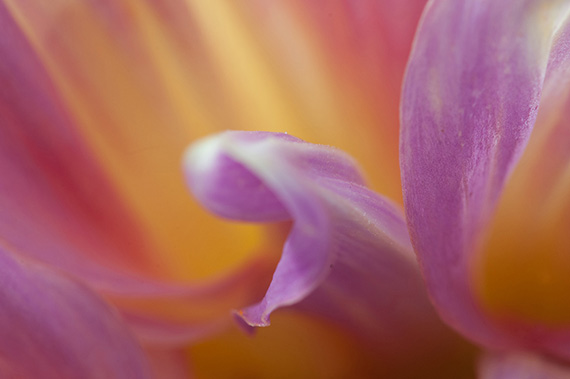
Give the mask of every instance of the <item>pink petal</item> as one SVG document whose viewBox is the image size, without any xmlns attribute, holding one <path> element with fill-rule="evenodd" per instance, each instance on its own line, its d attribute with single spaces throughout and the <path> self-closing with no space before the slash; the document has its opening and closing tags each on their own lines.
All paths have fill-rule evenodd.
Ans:
<svg viewBox="0 0 570 379">
<path fill-rule="evenodd" d="M 155 279 L 161 263 L 151 258 L 159 249 L 149 236 L 100 165 L 98 158 L 76 127 L 43 63 L 4 4 L 0 4 L 0 55 L 7 58 L 0 61 L 0 126 L 0 234 L 2 239 L 24 255 L 54 266 L 90 285 L 115 303 L 144 339 L 180 344 L 218 330 L 230 322 L 229 308 L 246 305 L 260 295 L 256 289 L 259 282 L 268 281 L 266 261 L 254 258 L 246 268 L 239 267 L 222 278 L 216 276 L 207 281 L 176 285 Z"/>
<path fill-rule="evenodd" d="M 89 270 L 96 271 L 98 266 L 116 267 L 117 271 L 149 271 L 148 244 L 133 217 L 126 208 L 72 121 L 44 66 L 4 4 L 0 4 L 0 22 L 2 29 L 0 36 L 0 55 L 5 57 L 0 64 L 0 80 L 3 90 L 0 94 L 0 207 L 3 211 L 0 217 L 0 233 L 3 239 L 26 254 L 79 274 Z"/>
<path fill-rule="evenodd" d="M 9 377 L 52 378 L 149 378 L 149 371 L 142 351 L 125 325 L 116 312 L 88 289 L 45 267 L 14 256 L 1 247 L 0 255 L 0 373 Z"/>
<path fill-rule="evenodd" d="M 481 361 L 479 367 L 479 379 L 565 379 L 570 378 L 570 366 L 565 366 L 560 363 L 550 361 L 542 357 L 525 353 L 495 354 L 488 353 Z"/>
<path fill-rule="evenodd" d="M 555 39 L 557 28 L 568 14 L 568 4 L 562 2 L 505 1 L 440 1 L 431 3 L 426 10 L 416 38 L 403 89 L 401 145 L 401 164 L 406 210 L 413 243 L 421 263 L 432 298 L 445 321 L 479 343 L 493 347 L 521 346 L 521 335 L 507 331 L 490 319 L 474 297 L 470 266 L 481 244 L 481 238 L 491 217 L 506 179 L 521 155 L 534 124 L 549 59 L 556 60 L 556 55 L 549 57 L 554 41 L 563 44 L 566 40 Z"/>
<path fill-rule="evenodd" d="M 269 315 L 278 308 L 293 305 L 300 309 L 329 317 L 355 332 L 387 347 L 395 352 L 404 346 L 417 345 L 418 341 L 445 335 L 427 299 L 411 247 L 405 222 L 399 207 L 366 188 L 353 159 L 330 147 L 309 144 L 288 135 L 263 132 L 228 132 L 199 141 L 189 149 L 185 161 L 188 183 L 195 196 L 209 209 L 231 219 L 267 222 L 289 218 L 293 220 L 293 225 L 271 283 L 262 301 L 238 312 L 250 326 L 269 326 Z"/>
</svg>

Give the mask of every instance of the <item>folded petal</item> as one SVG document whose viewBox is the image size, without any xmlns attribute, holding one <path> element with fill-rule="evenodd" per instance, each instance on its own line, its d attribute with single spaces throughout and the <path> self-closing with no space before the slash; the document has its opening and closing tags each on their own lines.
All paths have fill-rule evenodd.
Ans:
<svg viewBox="0 0 570 379">
<path fill-rule="evenodd" d="M 0 96 L 0 209 L 0 235 L 23 253 L 57 266 L 85 280 L 119 305 L 124 315 L 144 338 L 179 344 L 185 338 L 198 338 L 228 322 L 227 308 L 243 306 L 258 296 L 254 284 L 263 280 L 266 260 L 254 258 L 249 267 L 242 269 L 250 251 L 269 251 L 260 229 L 217 222 L 189 200 L 177 168 L 180 154 L 189 138 L 229 125 L 248 128 L 261 123 L 273 129 L 296 126 L 309 136 L 315 134 L 347 143 L 355 153 L 368 157 L 386 153 L 378 177 L 397 177 L 396 151 L 377 148 L 376 144 L 362 144 L 375 134 L 390 147 L 397 137 L 396 94 L 411 40 L 423 1 L 384 3 L 309 4 L 305 2 L 274 2 L 267 4 L 255 1 L 218 5 L 201 2 L 153 1 L 137 2 L 56 0 L 47 5 L 35 0 L 7 1 L 0 3 L 1 49 L 0 77 L 4 90 Z M 139 274 L 188 280 L 217 275 L 203 284 L 171 285 Z M 397 197 L 400 189 L 397 180 L 377 180 Z M 229 33 L 219 34 L 210 19 L 222 20 Z M 363 126 L 358 134 L 344 126 L 356 123 Z M 245 79 L 250 85 L 244 88 L 238 80 Z"/>
<path fill-rule="evenodd" d="M 415 336 L 419 338 L 411 341 L 416 346 L 418 339 L 433 337 L 443 331 L 426 296 L 409 240 L 401 208 L 366 188 L 358 169 L 350 157 L 330 147 L 309 144 L 288 135 L 263 132 L 227 132 L 203 140 L 190 147 L 185 158 L 187 181 L 195 196 L 210 210 L 231 219 L 267 222 L 289 218 L 293 223 L 271 283 L 262 301 L 239 311 L 239 315 L 251 326 L 269 325 L 269 316 L 275 309 L 296 304 L 298 308 L 325 316 L 343 324 L 346 328 L 397 351 L 400 343 L 410 348 L 408 337 Z"/>
<path fill-rule="evenodd" d="M 87 288 L 46 267 L 13 255 L 1 246 L 0 253 L 0 371 L 3 377 L 82 378 L 150 378 L 149 372 L 143 352 L 117 313 Z"/>
<path fill-rule="evenodd" d="M 85 280 L 119 305 L 124 315 L 145 338 L 180 343 L 183 336 L 195 339 L 229 321 L 226 309 L 243 306 L 259 296 L 255 286 L 264 280 L 266 265 L 274 260 L 254 257 L 248 267 L 243 267 L 251 252 L 269 252 L 268 239 L 259 228 L 219 222 L 191 202 L 177 169 L 181 152 L 190 138 L 229 125 L 248 128 L 261 122 L 274 129 L 297 126 L 305 132 L 348 143 L 356 153 L 368 157 L 388 152 L 379 176 L 397 176 L 396 152 L 361 143 L 377 133 L 391 146 L 397 137 L 396 102 L 394 95 L 423 1 L 397 2 L 392 6 L 374 2 L 332 5 L 285 2 L 210 5 L 199 2 L 52 1 L 48 6 L 35 0 L 5 1 L 0 4 L 0 53 L 0 80 L 4 89 L 0 96 L 0 235 L 23 253 L 61 268 Z M 236 77 L 260 84 L 245 95 L 241 85 L 233 86 Z M 223 19 L 230 32 L 219 35 L 210 18 Z M 189 285 L 170 285 L 155 278 L 194 279 Z M 382 180 L 396 197 L 399 191 L 397 180 Z M 271 110 L 285 106 L 285 112 L 258 112 L 258 104 L 267 104 Z M 354 122 L 363 126 L 358 134 L 344 127 Z M 203 284 L 194 280 L 214 275 Z M 227 65 L 228 60 L 244 64 Z M 398 18 L 397 26 L 387 26 Z"/>
<path fill-rule="evenodd" d="M 560 363 L 549 361 L 545 358 L 527 353 L 493 354 L 489 353 L 483 357 L 479 365 L 479 378 L 484 379 L 562 379 L 570 377 L 570 366 L 565 366 Z"/>
<path fill-rule="evenodd" d="M 472 270 L 482 243 L 482 238 L 506 180 L 519 158 L 527 142 L 536 118 L 543 84 L 549 61 L 555 59 L 553 43 L 568 43 L 559 39 L 559 29 L 568 15 L 568 2 L 504 1 L 444 1 L 431 2 L 425 12 L 417 34 L 404 83 L 402 103 L 401 164 L 406 212 L 413 244 L 420 260 L 431 295 L 445 321 L 474 340 L 487 346 L 504 347 L 521 345 L 521 336 L 529 344 L 534 335 L 526 335 L 521 330 L 509 331 L 490 317 L 475 295 Z"/>
</svg>

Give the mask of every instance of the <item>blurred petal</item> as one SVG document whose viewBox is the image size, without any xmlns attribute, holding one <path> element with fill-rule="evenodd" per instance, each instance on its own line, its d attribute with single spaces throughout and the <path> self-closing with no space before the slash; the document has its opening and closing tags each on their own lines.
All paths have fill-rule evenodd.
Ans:
<svg viewBox="0 0 570 379">
<path fill-rule="evenodd" d="M 179 343 L 183 338 L 194 339 L 219 329 L 230 321 L 229 309 L 247 304 L 259 297 L 258 284 L 269 281 L 268 258 L 252 259 L 248 266 L 205 281 L 179 285 L 162 282 L 156 278 L 162 271 L 155 251 L 162 251 L 148 236 L 129 207 L 123 201 L 116 188 L 102 170 L 94 154 L 72 123 L 45 69 L 4 5 L 0 3 L 0 55 L 9 57 L 0 61 L 0 82 L 5 91 L 0 91 L 0 209 L 0 234 L 2 239 L 22 253 L 63 269 L 71 275 L 87 282 L 118 305 L 125 316 L 145 338 Z M 256 239 L 259 249 L 249 248 L 254 252 L 259 251 L 271 256 L 263 240 Z"/>
<path fill-rule="evenodd" d="M 50 235 L 48 224 L 80 232 L 69 234 L 83 240 L 89 238 L 93 243 L 82 247 L 81 252 L 89 248 L 97 258 L 104 256 L 117 257 L 128 255 L 144 263 L 145 273 L 172 279 L 198 279 L 232 270 L 242 265 L 259 244 L 261 232 L 260 228 L 224 224 L 202 211 L 188 197 L 179 169 L 180 156 L 188 140 L 201 129 L 208 130 L 209 125 L 192 120 L 179 120 L 179 113 L 171 109 L 183 101 L 185 109 L 192 109 L 184 92 L 163 92 L 172 82 L 161 76 L 161 64 L 152 65 L 162 55 L 145 44 L 155 42 L 166 51 L 163 57 L 173 60 L 168 42 L 157 41 L 165 31 L 157 27 L 157 20 L 164 12 L 150 13 L 146 2 L 98 2 L 58 0 L 46 6 L 26 0 L 15 2 L 7 1 L 4 17 L 20 39 L 13 41 L 6 36 L 7 65 L 12 71 L 19 70 L 19 75 L 8 80 L 28 85 L 19 89 L 32 95 L 32 100 L 47 99 L 37 113 L 23 95 L 14 111 L 18 128 L 32 144 L 31 148 L 21 139 L 7 139 L 6 144 L 14 144 L 13 150 L 24 150 L 18 155 L 12 153 L 7 161 L 25 178 L 20 180 L 35 186 L 45 197 L 35 201 L 41 210 L 50 203 L 50 217 L 64 213 L 60 219 L 42 224 L 36 229 Z M 68 244 L 69 236 L 54 235 L 50 244 Z M 233 246 L 238 238 L 240 249 L 224 256 L 224 245 Z M 36 162 L 57 162 L 56 169 L 49 170 Z M 215 243 L 220 247 L 214 254 L 202 254 Z M 185 76 L 170 72 L 183 84 Z M 217 238 L 215 231 L 224 230 L 224 239 Z M 21 170 L 28 160 L 33 169 Z M 105 265 L 115 267 L 116 257 Z M 41 84 L 34 84 L 34 77 L 41 77 Z M 143 28 L 151 28 L 148 38 Z M 33 63 L 20 64 L 29 58 Z M 50 196 L 54 191 L 62 196 Z M 75 209 L 65 212 L 73 204 Z M 95 226 L 90 218 L 97 218 Z M 52 117 L 43 117 L 42 111 Z M 33 190 L 23 192 L 22 197 Z"/>
<path fill-rule="evenodd" d="M 28 42 L 6 9 L 4 4 L 0 4 L 0 21 L 2 28 L 0 35 L 0 54 L 5 57 L 0 64 L 0 81 L 4 90 L 0 93 L 1 126 L 0 131 L 0 207 L 3 211 L 0 217 L 0 233 L 3 239 L 27 254 L 77 273 L 89 270 L 84 262 L 131 271 L 152 271 L 146 241 L 129 212 L 119 199 L 88 148 L 75 129 L 47 73 Z M 30 239 L 30 230 L 35 232 Z"/>
<path fill-rule="evenodd" d="M 239 311 L 239 315 L 251 326 L 269 325 L 269 315 L 278 308 L 295 304 L 300 308 L 333 319 L 349 330 L 385 346 L 394 352 L 436 335 L 445 336 L 426 296 L 400 208 L 366 188 L 353 160 L 342 152 L 326 146 L 309 144 L 288 135 L 263 132 L 228 132 L 201 140 L 189 149 L 185 161 L 188 183 L 194 194 L 208 209 L 235 220 L 273 221 L 291 217 L 293 224 L 271 283 L 262 302 Z"/>
<path fill-rule="evenodd" d="M 54 90 L 69 113 L 69 117 L 105 174 L 102 182 L 108 182 L 144 234 L 129 251 L 145 251 L 139 245 L 146 245 L 152 267 L 161 274 L 179 279 L 201 278 L 237 267 L 247 260 L 260 238 L 260 228 L 218 222 L 201 210 L 188 198 L 177 168 L 180 155 L 189 140 L 216 130 L 258 128 L 294 132 L 347 148 L 370 167 L 374 184 L 395 199 L 400 197 L 396 143 L 398 126 L 397 109 L 399 86 L 412 38 L 424 1 L 353 2 L 257 1 L 224 2 L 182 1 L 88 1 L 58 0 L 45 4 L 37 0 L 7 1 L 7 6 L 53 81 Z M 87 169 L 83 182 L 91 183 Z M 115 233 L 121 235 L 124 227 L 117 227 Z M 131 223 L 115 222 L 121 226 Z"/>
<path fill-rule="evenodd" d="M 118 315 L 88 289 L 43 266 L 24 260 L 17 259 L 2 247 L 0 253 L 0 369 L 3 377 L 74 378 L 149 378 L 148 368 L 142 351 Z"/>
<path fill-rule="evenodd" d="M 234 3 L 189 1 L 192 13 L 206 42 L 211 64 L 224 84 L 214 102 L 216 114 L 227 119 L 219 125 L 223 128 L 287 132 L 308 140 L 318 140 L 347 150 L 364 165 L 373 185 L 389 197 L 400 201 L 401 195 L 397 157 L 398 123 L 398 102 L 403 72 L 418 19 L 425 0 L 353 1 L 273 1 L 251 0 Z M 220 99 L 224 100 L 226 114 L 221 114 L 219 107 Z M 359 132 L 355 134 L 350 126 L 356 127 Z"/>
<path fill-rule="evenodd" d="M 489 318 L 474 295 L 471 266 L 481 246 L 481 238 L 492 214 L 506 179 L 521 155 L 534 123 L 550 53 L 554 41 L 557 31 L 568 14 L 568 2 L 504 1 L 434 1 L 426 8 L 411 57 L 403 89 L 401 151 L 401 162 L 405 203 L 412 240 L 421 263 L 432 297 L 445 321 L 474 340 L 487 346 L 504 347 L 520 344 L 521 336 L 529 343 L 535 342 L 536 335 L 526 335 L 517 329 L 512 336 Z"/>
<path fill-rule="evenodd" d="M 154 1 L 86 1 L 58 0 L 45 4 L 34 0 L 6 1 L 0 5 L 2 62 L 1 79 L 5 89 L 1 107 L 3 127 L 0 143 L 1 205 L 5 211 L 0 218 L 0 234 L 23 253 L 62 268 L 88 282 L 115 302 L 144 338 L 180 343 L 184 338 L 198 338 L 228 322 L 227 308 L 243 306 L 259 296 L 255 286 L 265 282 L 266 266 L 273 261 L 271 241 L 259 227 L 222 223 L 203 211 L 189 199 L 178 169 L 180 154 L 189 139 L 215 129 L 234 127 L 288 129 L 295 127 L 309 135 L 340 141 L 378 168 L 376 182 L 397 198 L 400 192 L 397 177 L 396 151 L 392 148 L 397 137 L 397 97 L 399 82 L 423 1 L 338 3 L 270 2 L 249 1 L 211 5 L 202 2 Z M 154 277 L 174 279 L 213 279 L 179 286 L 162 283 Z M 249 81 L 251 89 L 232 85 L 238 77 Z M 257 105 L 267 103 L 271 110 L 284 106 L 284 112 L 267 112 Z M 386 140 L 385 150 L 363 141 Z M 381 167 L 369 159 L 385 153 Z M 359 124 L 359 134 L 345 126 Z M 227 33 L 219 34 L 218 25 L 223 24 Z"/>
<path fill-rule="evenodd" d="M 484 379 L 566 379 L 570 377 L 570 367 L 557 363 L 549 361 L 539 356 L 532 355 L 527 353 L 493 354 L 488 353 L 481 361 L 479 367 L 479 378 Z"/>
</svg>

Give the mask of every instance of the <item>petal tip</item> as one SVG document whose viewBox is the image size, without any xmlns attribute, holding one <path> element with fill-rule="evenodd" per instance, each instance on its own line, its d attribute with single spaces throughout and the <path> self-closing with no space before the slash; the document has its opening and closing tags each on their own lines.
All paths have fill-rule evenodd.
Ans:
<svg viewBox="0 0 570 379">
<path fill-rule="evenodd" d="M 256 331 L 256 325 L 253 325 L 248 322 L 244 317 L 243 311 L 241 310 L 233 310 L 232 313 L 233 319 L 234 321 L 241 330 L 246 334 L 250 336 L 254 335 Z"/>
<path fill-rule="evenodd" d="M 183 165 L 186 173 L 190 180 L 197 173 L 201 173 L 210 171 L 215 163 L 217 158 L 219 155 L 221 141 L 220 140 L 221 135 L 214 135 L 199 140 L 189 146 L 184 153 L 183 160 Z"/>
</svg>

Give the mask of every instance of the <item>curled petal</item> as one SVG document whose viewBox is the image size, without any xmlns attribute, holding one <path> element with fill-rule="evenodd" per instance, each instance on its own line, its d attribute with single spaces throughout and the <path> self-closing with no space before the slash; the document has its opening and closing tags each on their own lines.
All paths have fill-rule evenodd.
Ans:
<svg viewBox="0 0 570 379">
<path fill-rule="evenodd" d="M 341 152 L 329 147 L 309 144 L 288 135 L 262 132 L 228 132 L 199 141 L 189 149 L 185 161 L 188 183 L 194 194 L 207 208 L 224 216 L 238 220 L 272 221 L 290 218 L 293 224 L 271 283 L 262 301 L 239 311 L 239 315 L 251 326 L 268 326 L 270 313 L 281 307 L 291 305 L 335 319 L 364 336 L 367 332 L 369 338 L 395 341 L 404 339 L 411 331 L 421 329 L 433 331 L 439 327 L 426 296 L 408 237 L 406 225 L 399 207 L 366 188 L 363 180 L 352 159 Z"/>
<path fill-rule="evenodd" d="M 430 292 L 443 318 L 450 324 L 474 340 L 487 346 L 504 347 L 521 345 L 521 329 L 512 333 L 492 320 L 475 297 L 470 270 L 506 179 L 521 155 L 534 124 L 549 59 L 555 59 L 553 44 L 563 42 L 558 37 L 559 29 L 568 15 L 569 2 L 503 1 L 444 1 L 432 1 L 427 7 L 417 34 L 404 83 L 402 103 L 401 164 L 406 211 L 412 240 L 421 263 Z M 531 334 L 525 344 L 537 337 Z"/>
<path fill-rule="evenodd" d="M 103 301 L 86 288 L 43 266 L 13 256 L 2 247 L 0 253 L 0 373 L 9 377 L 78 378 L 149 378 L 147 363 L 139 346 L 116 312 L 108 307 Z"/>
<path fill-rule="evenodd" d="M 493 354 L 488 353 L 481 361 L 479 365 L 479 378 L 486 379 L 565 379 L 570 377 L 570 368 L 559 363 L 549 361 L 539 356 L 532 355 L 527 353 Z"/>
<path fill-rule="evenodd" d="M 0 206 L 0 235 L 19 251 L 81 278 L 119 306 L 125 317 L 144 338 L 179 344 L 185 338 L 201 338 L 204 332 L 216 330 L 229 319 L 225 309 L 245 305 L 258 297 L 255 286 L 266 281 L 261 267 L 268 262 L 254 259 L 250 267 L 221 279 L 216 275 L 235 269 L 250 256 L 228 251 L 236 245 L 249 252 L 259 239 L 260 230 L 221 224 L 198 209 L 189 199 L 177 167 L 180 154 L 189 138 L 230 125 L 243 128 L 262 123 L 273 130 L 294 125 L 302 132 L 344 142 L 363 158 L 383 154 L 380 178 L 398 177 L 394 142 L 397 138 L 397 100 L 395 96 L 423 0 L 387 4 L 375 2 L 322 4 L 293 1 L 222 3 L 195 1 L 91 1 L 53 0 L 48 6 L 37 0 L 8 0 L 0 3 L 0 54 L 5 58 L 0 61 Z M 214 274 L 213 281 L 176 286 L 148 278 L 200 279 Z M 378 182 L 395 196 L 399 194 L 398 180 L 383 180 Z M 381 149 L 364 143 L 372 134 L 392 148 Z M 212 19 L 221 20 L 229 32 L 221 34 Z M 344 127 L 355 122 L 363 126 L 361 134 Z M 398 27 L 384 33 L 387 23 L 378 22 L 380 16 Z M 211 232 L 222 230 L 225 239 Z M 379 123 L 390 127 L 376 128 Z"/>
</svg>

